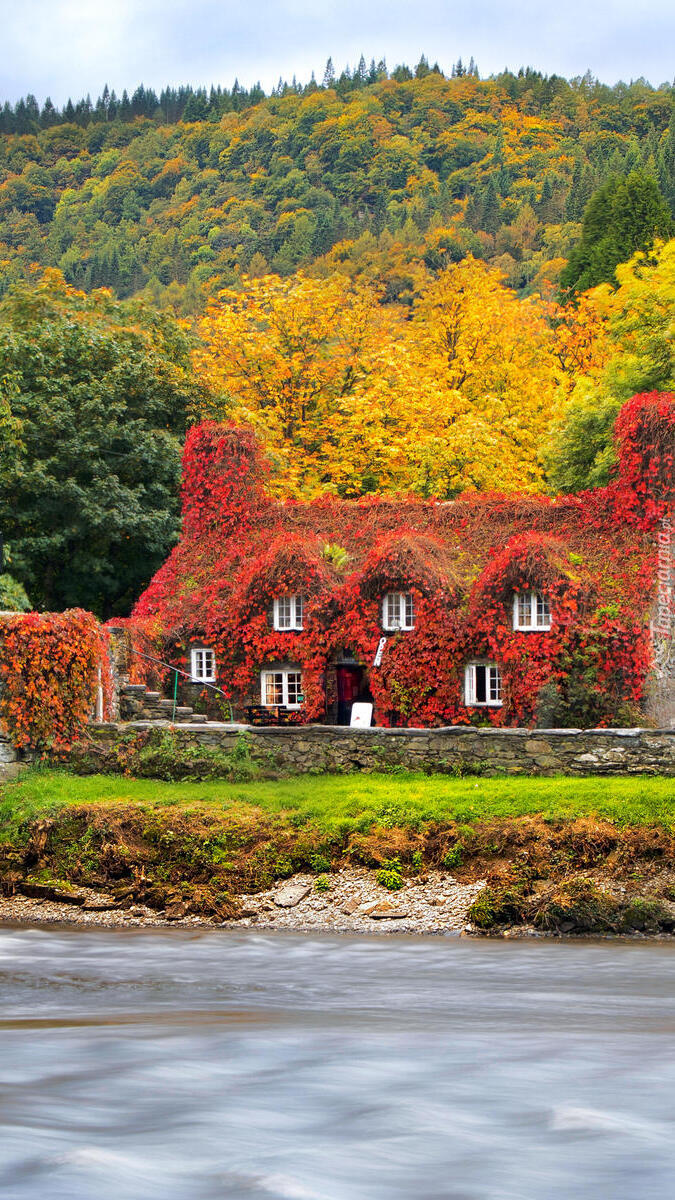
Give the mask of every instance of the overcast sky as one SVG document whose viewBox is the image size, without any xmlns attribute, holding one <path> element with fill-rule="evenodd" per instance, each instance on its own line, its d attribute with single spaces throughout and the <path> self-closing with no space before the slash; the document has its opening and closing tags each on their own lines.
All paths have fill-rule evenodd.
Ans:
<svg viewBox="0 0 675 1200">
<path fill-rule="evenodd" d="M 132 90 L 141 82 L 159 89 L 164 83 L 231 84 L 236 76 L 247 86 L 259 79 L 268 90 L 280 76 L 307 81 L 313 68 L 320 82 L 327 56 L 331 54 L 337 69 L 356 63 L 362 51 L 367 59 L 385 57 L 390 68 L 402 61 L 414 65 L 422 52 L 448 70 L 456 59 L 474 56 L 482 75 L 524 65 L 573 77 L 589 70 L 608 83 L 644 76 L 656 85 L 675 76 L 675 5 L 672 0 L 493 0 L 231 0 L 22 0 L 0 0 L 0 98 L 13 100 L 31 91 L 42 103 L 48 94 L 56 104 L 90 93 L 94 99 L 105 82 L 118 91 Z"/>
</svg>

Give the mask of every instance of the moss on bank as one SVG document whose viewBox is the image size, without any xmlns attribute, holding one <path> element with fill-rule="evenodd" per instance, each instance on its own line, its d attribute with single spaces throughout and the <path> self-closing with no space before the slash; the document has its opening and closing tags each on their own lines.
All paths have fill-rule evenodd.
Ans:
<svg viewBox="0 0 675 1200">
<path fill-rule="evenodd" d="M 121 903 L 141 903 L 179 916 L 191 912 L 221 920 L 238 915 L 241 894 L 262 890 L 298 871 L 321 873 L 351 864 L 418 876 L 431 869 L 449 870 L 461 881 L 487 880 L 487 885 L 474 904 L 470 918 L 484 931 L 525 924 L 547 932 L 654 932 L 673 929 L 675 889 L 675 808 L 670 802 L 673 781 L 654 779 L 504 779 L 459 780 L 431 776 L 330 776 L 247 783 L 165 783 L 105 776 L 82 778 L 61 771 L 34 771 L 0 790 L 0 885 L 7 895 L 27 883 L 49 882 L 109 889 Z"/>
</svg>

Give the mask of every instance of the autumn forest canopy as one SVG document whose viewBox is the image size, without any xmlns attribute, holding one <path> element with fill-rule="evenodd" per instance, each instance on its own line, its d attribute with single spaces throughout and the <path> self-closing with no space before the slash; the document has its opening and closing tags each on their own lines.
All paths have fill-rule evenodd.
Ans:
<svg viewBox="0 0 675 1200">
<path fill-rule="evenodd" d="M 528 69 L 481 80 L 473 62 L 446 75 L 423 58 L 414 69 L 364 62 L 337 75 L 330 60 L 319 84 L 282 83 L 267 97 L 260 88 L 147 90 L 54 106 L 31 97 L 0 109 L 0 525 L 12 559 L 0 579 L 1 605 L 57 608 L 76 603 L 103 613 L 125 612 L 178 536 L 180 450 L 188 425 L 207 417 L 253 425 L 268 453 L 273 491 L 292 498 L 401 491 L 451 500 L 464 491 L 574 491 L 608 481 L 614 465 L 613 425 L 619 406 L 635 392 L 675 388 L 672 318 L 675 289 L 675 88 L 638 81 L 609 87 L 587 76 L 573 81 Z"/>
</svg>

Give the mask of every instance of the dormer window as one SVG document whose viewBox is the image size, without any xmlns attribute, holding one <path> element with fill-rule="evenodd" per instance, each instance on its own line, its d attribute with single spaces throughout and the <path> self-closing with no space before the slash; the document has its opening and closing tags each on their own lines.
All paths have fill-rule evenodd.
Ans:
<svg viewBox="0 0 675 1200">
<path fill-rule="evenodd" d="M 190 665 L 191 681 L 201 683 L 214 682 L 216 677 L 216 667 L 215 654 L 213 649 L 200 647 L 191 648 L 190 655 Z"/>
<path fill-rule="evenodd" d="M 496 664 L 487 662 L 476 662 L 467 664 L 465 671 L 465 704 L 469 706 L 502 706 L 502 688 L 500 667 Z"/>
<path fill-rule="evenodd" d="M 411 592 L 392 592 L 385 595 L 383 601 L 383 627 L 385 631 L 409 631 L 415 628 L 415 617 L 414 598 Z"/>
<path fill-rule="evenodd" d="M 550 629 L 552 622 L 550 606 L 548 598 L 537 592 L 515 593 L 513 603 L 513 626 L 515 630 L 538 631 Z"/>
<path fill-rule="evenodd" d="M 299 631 L 303 630 L 304 600 L 303 595 L 289 595 L 279 597 L 274 600 L 274 629 L 278 631 Z"/>
</svg>

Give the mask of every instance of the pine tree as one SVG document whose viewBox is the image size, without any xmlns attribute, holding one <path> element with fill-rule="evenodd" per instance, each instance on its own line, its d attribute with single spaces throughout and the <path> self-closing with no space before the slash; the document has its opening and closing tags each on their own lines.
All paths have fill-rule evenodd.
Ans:
<svg viewBox="0 0 675 1200">
<path fill-rule="evenodd" d="M 491 175 L 484 193 L 482 204 L 482 226 L 485 231 L 492 234 L 495 234 L 501 223 L 501 206 L 494 177 Z"/>
<path fill-rule="evenodd" d="M 584 213 L 581 240 L 572 252 L 560 278 L 561 290 L 569 292 L 580 292 L 604 282 L 616 283 L 615 270 L 619 263 L 628 261 L 637 250 L 649 250 L 655 238 L 669 238 L 675 227 L 669 207 L 659 192 L 655 179 L 635 170 L 626 178 L 612 176 L 592 195 Z"/>
<path fill-rule="evenodd" d="M 326 64 L 322 86 L 325 88 L 333 88 L 335 83 L 335 72 L 332 57 L 329 57 Z"/>
</svg>

